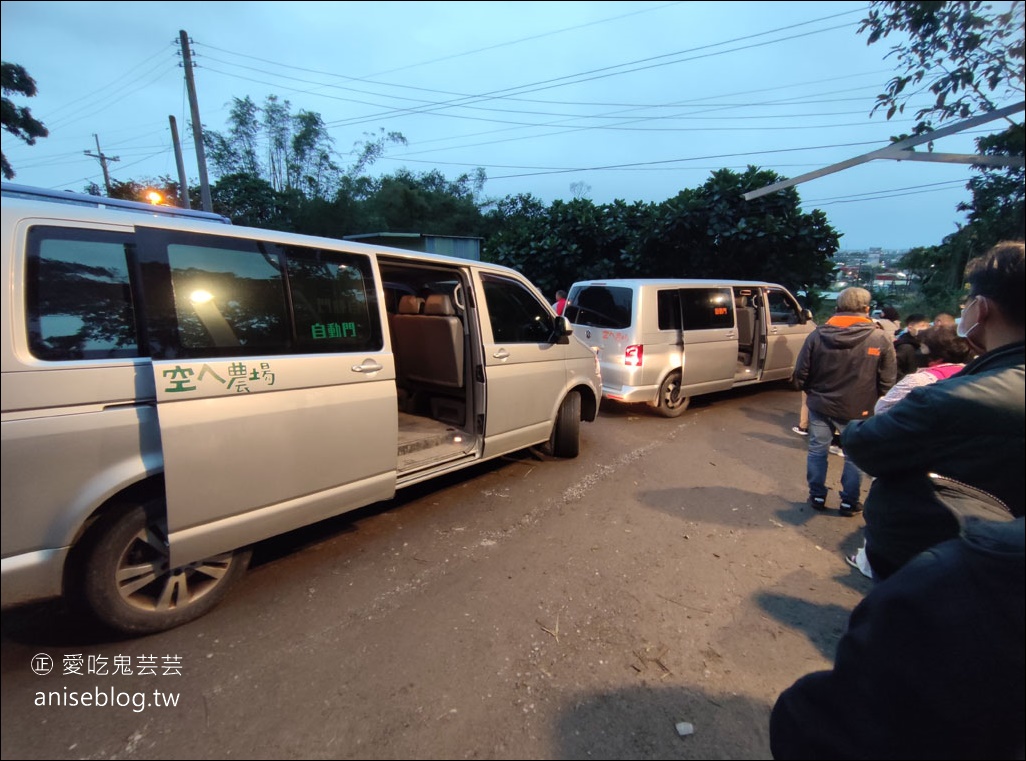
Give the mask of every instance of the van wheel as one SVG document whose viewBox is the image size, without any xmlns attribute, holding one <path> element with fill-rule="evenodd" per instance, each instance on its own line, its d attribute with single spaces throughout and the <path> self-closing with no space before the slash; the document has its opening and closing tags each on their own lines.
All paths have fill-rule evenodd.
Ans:
<svg viewBox="0 0 1026 761">
<path fill-rule="evenodd" d="M 244 573 L 250 557 L 250 551 L 230 552 L 175 568 L 169 568 L 169 552 L 163 498 L 156 498 L 142 505 L 126 505 L 108 517 L 85 556 L 81 582 L 83 596 L 90 612 L 110 628 L 129 634 L 145 634 L 166 630 L 195 619 L 210 611 L 225 595 L 234 582 Z"/>
<path fill-rule="evenodd" d="M 670 374 L 663 382 L 659 390 L 658 402 L 655 406 L 657 413 L 670 418 L 679 416 L 688 408 L 691 398 L 682 394 L 681 373 L 675 372 Z"/>
<path fill-rule="evenodd" d="M 575 458 L 579 455 L 580 439 L 581 399 L 578 391 L 571 391 L 561 402 L 560 408 L 548 442 L 542 448 L 545 453 L 554 456 L 564 458 Z"/>
</svg>

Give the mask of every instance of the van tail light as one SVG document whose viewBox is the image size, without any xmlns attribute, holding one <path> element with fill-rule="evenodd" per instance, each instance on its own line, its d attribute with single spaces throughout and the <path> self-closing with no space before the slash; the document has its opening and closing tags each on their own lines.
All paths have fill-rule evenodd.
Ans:
<svg viewBox="0 0 1026 761">
<path fill-rule="evenodd" d="M 632 367 L 641 367 L 643 363 L 643 345 L 631 345 L 626 347 L 624 358 L 625 366 Z"/>
</svg>

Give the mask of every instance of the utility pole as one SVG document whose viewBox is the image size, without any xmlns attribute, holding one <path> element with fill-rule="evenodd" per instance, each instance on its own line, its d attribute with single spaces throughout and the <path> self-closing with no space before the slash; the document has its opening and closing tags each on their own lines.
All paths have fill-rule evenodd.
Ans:
<svg viewBox="0 0 1026 761">
<path fill-rule="evenodd" d="M 111 157 L 104 155 L 99 145 L 98 135 L 94 133 L 94 138 L 96 142 L 97 154 L 92 154 L 89 150 L 83 151 L 85 155 L 96 158 L 100 161 L 103 173 L 107 195 L 109 198 L 111 195 L 111 182 L 107 165 L 107 161 L 119 161 L 119 157 Z"/>
<path fill-rule="evenodd" d="M 198 103 L 193 74 L 193 65 L 188 35 L 185 30 L 180 30 L 180 41 L 190 106 L 194 141 L 197 157 L 200 181 L 203 211 L 213 212 L 212 202 L 206 167 L 205 153 L 202 136 L 202 126 L 200 120 Z"/>
<path fill-rule="evenodd" d="M 191 208 L 188 193 L 187 178 L 181 146 L 177 129 L 176 120 L 173 115 L 169 115 L 169 119 L 174 151 L 179 179 L 179 207 L 187 209 Z"/>
</svg>

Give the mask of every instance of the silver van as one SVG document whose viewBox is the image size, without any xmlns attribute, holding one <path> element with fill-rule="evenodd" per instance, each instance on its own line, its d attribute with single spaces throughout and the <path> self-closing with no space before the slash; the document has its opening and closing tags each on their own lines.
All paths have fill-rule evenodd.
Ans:
<svg viewBox="0 0 1026 761">
<path fill-rule="evenodd" d="M 247 547 L 260 540 L 395 495 L 397 489 L 519 449 L 539 445 L 556 456 L 577 456 L 581 420 L 594 420 L 602 388 L 596 358 L 535 287 L 515 270 L 474 261 L 222 224 L 214 217 L 172 216 L 142 204 L 98 208 L 4 194 L 2 205 L 2 577 L 3 607 L 64 594 L 116 629 L 133 634 L 163 630 L 198 617 L 215 605 L 249 562 Z"/>
<path fill-rule="evenodd" d="M 573 283 L 564 313 L 574 327 L 575 335 L 599 353 L 604 397 L 626 403 L 646 403 L 666 417 L 675 417 L 685 411 L 692 396 L 730 389 L 737 386 L 790 378 L 799 352 L 807 335 L 815 328 L 810 311 L 802 309 L 793 295 L 781 285 L 765 282 L 703 279 L 691 280 L 620 279 Z"/>
</svg>

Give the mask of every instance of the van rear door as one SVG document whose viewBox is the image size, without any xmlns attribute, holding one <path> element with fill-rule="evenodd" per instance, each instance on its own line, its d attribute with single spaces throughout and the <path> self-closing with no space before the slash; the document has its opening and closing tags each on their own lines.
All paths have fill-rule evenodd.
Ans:
<svg viewBox="0 0 1026 761">
<path fill-rule="evenodd" d="M 139 228 L 140 269 L 146 297 L 147 325 L 165 468 L 168 528 L 172 567 L 224 552 L 395 494 L 398 427 L 394 360 L 385 340 L 376 288 L 377 266 L 368 255 L 282 244 L 250 238 Z"/>
</svg>

